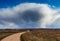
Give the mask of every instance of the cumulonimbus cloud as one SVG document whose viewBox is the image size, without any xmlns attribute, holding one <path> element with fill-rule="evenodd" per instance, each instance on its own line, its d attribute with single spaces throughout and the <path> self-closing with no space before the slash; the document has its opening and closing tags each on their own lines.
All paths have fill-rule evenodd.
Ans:
<svg viewBox="0 0 60 41">
<path fill-rule="evenodd" d="M 60 10 L 57 9 L 54 9 L 52 8 L 53 6 L 51 6 L 47 4 L 40 4 L 40 3 L 22 3 L 22 4 L 17 5 L 11 8 L 2 8 L 2 9 L 0 9 L 0 28 L 5 28 L 6 30 L 7 28 L 47 28 L 47 25 L 51 25 L 56 19 L 60 18 L 59 12 L 60 13 Z M 25 13 L 27 13 L 26 15 Z M 27 23 L 26 21 L 28 21 Z M 8 26 L 7 24 L 9 24 Z M 38 15 L 39 15 L 39 18 Z M 42 18 L 40 19 L 40 18 Z M 37 20 L 39 20 L 37 21 Z M 30 13 L 30 14 L 29 14 Z M 24 14 L 25 14 L 25 15 Z M 36 20 L 36 21 L 35 21 Z M 4 21 L 4 22 L 3 21 Z M 8 22 L 8 23 L 7 23 Z"/>
</svg>

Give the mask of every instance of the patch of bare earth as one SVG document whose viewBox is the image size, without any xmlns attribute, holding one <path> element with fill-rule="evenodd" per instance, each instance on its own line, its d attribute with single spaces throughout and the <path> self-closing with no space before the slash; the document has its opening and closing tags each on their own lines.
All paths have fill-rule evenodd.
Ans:
<svg viewBox="0 0 60 41">
<path fill-rule="evenodd" d="M 22 33 L 17 33 L 9 36 L 1 40 L 2 41 L 20 41 L 20 36 L 26 32 L 20 32 Z"/>
</svg>

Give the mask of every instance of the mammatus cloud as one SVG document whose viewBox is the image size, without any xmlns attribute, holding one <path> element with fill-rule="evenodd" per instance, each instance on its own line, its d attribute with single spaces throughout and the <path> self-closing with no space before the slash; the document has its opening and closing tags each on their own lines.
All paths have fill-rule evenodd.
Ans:
<svg viewBox="0 0 60 41">
<path fill-rule="evenodd" d="M 20 28 L 49 28 L 47 26 L 51 25 L 53 23 L 59 18 L 60 20 L 60 13 L 59 15 L 60 11 L 59 9 L 55 9 L 51 8 L 54 7 L 47 4 L 31 3 L 23 3 L 18 5 L 17 5 L 11 8 L 4 8 L 0 9 L 0 28 L 3 29 L 3 28 L 6 29 L 10 29 L 17 28 L 15 29 Z"/>
</svg>

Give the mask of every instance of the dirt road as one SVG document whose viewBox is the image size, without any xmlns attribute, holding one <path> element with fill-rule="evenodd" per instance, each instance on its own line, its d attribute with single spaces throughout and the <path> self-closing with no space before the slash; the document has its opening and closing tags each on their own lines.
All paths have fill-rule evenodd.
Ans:
<svg viewBox="0 0 60 41">
<path fill-rule="evenodd" d="M 20 41 L 20 36 L 25 33 L 27 32 L 20 32 L 22 33 L 17 33 L 9 36 L 1 40 L 2 41 Z"/>
</svg>

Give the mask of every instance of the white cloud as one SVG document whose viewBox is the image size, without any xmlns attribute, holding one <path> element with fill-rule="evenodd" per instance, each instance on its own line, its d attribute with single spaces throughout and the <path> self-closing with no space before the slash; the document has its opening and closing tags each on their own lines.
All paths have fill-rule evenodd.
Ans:
<svg viewBox="0 0 60 41">
<path fill-rule="evenodd" d="M 59 10 L 51 8 L 52 7 L 54 7 L 47 4 L 43 4 L 35 3 L 23 3 L 21 4 L 14 6 L 16 7 L 8 8 L 4 8 L 0 9 L 0 18 L 18 18 L 20 16 L 18 15 L 27 10 L 37 10 L 40 14 L 44 15 L 40 21 L 39 20 L 40 24 L 41 29 L 42 28 L 46 28 L 47 25 L 51 25 L 56 19 L 60 18 L 60 14 L 57 13 L 60 13 L 60 8 Z M 0 25 L 2 28 L 16 28 L 14 27 L 19 28 L 15 23 L 9 23 L 5 22 L 4 24 L 6 25 Z M 20 28 L 21 28 L 21 27 L 20 26 Z"/>
<path fill-rule="evenodd" d="M 19 26 L 17 24 L 9 22 L 5 22 L 4 20 L 3 24 L 0 24 L 0 29 L 19 29 Z"/>
</svg>

